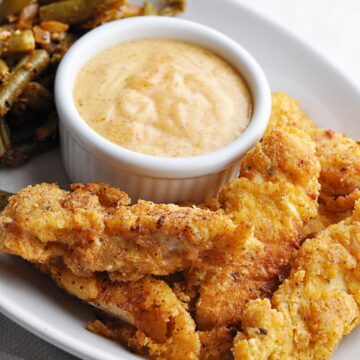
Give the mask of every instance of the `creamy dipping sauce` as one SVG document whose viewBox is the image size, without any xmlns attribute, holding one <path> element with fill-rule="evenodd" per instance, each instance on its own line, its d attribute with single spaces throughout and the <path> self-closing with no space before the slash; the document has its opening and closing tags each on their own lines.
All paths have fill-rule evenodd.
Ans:
<svg viewBox="0 0 360 360">
<path fill-rule="evenodd" d="M 198 46 L 174 40 L 160 39 L 146 39 L 125 42 L 102 51 L 89 60 L 80 71 L 76 79 L 73 94 L 78 111 L 84 120 L 97 132 L 112 142 L 134 151 L 151 155 L 171 157 L 187 157 L 204 154 L 220 148 L 235 140 L 246 128 L 251 117 L 252 107 L 251 96 L 246 84 L 239 73 L 223 59 L 211 52 Z"/>
</svg>

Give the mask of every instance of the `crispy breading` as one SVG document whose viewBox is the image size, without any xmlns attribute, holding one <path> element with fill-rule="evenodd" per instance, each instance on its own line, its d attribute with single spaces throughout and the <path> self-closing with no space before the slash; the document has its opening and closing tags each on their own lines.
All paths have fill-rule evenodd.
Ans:
<svg viewBox="0 0 360 360">
<path fill-rule="evenodd" d="M 143 332 L 139 331 L 134 327 L 125 323 L 121 323 L 116 319 L 111 319 L 109 318 L 104 321 L 97 319 L 88 323 L 86 326 L 86 329 L 96 334 L 113 340 L 125 346 L 130 349 L 135 353 L 139 355 L 146 356 L 146 348 L 143 344 L 143 340 L 145 337 Z"/>
<path fill-rule="evenodd" d="M 337 223 L 343 220 L 352 215 L 352 210 L 354 206 L 349 206 L 349 210 L 341 211 L 334 212 L 328 211 L 328 207 L 321 203 L 320 202 L 318 209 L 318 214 L 313 218 L 308 221 L 301 229 L 301 237 L 304 239 L 310 238 L 315 236 L 316 234 L 325 229 L 329 226 Z"/>
<path fill-rule="evenodd" d="M 273 92 L 272 95 L 272 109 L 267 131 L 268 132 L 274 128 L 285 127 L 295 127 L 307 131 L 317 128 L 316 124 L 310 118 L 305 115 L 301 109 L 299 101 L 295 100 L 289 95 L 285 93 L 279 92 Z"/>
<path fill-rule="evenodd" d="M 314 122 L 303 113 L 298 102 L 285 93 L 274 93 L 272 97 L 272 112 L 267 132 L 276 127 L 281 127 L 290 125 L 301 129 L 305 131 L 309 134 L 316 145 L 316 153 L 320 161 L 321 167 L 320 181 L 321 185 L 320 200 L 329 212 L 344 212 L 353 209 L 355 201 L 360 198 L 360 144 L 340 133 L 337 133 L 331 130 L 325 130 L 317 128 Z"/>
<path fill-rule="evenodd" d="M 29 261 L 40 263 L 48 263 L 51 259 L 61 257 L 74 274 L 88 276 L 97 271 L 107 271 L 113 280 L 136 280 L 148 274 L 165 275 L 189 268 L 202 251 L 208 250 L 219 237 L 230 235 L 237 229 L 232 221 L 220 212 L 215 212 L 195 207 L 182 207 L 172 204 L 157 204 L 140 200 L 136 205 L 128 206 L 129 200 L 126 194 L 112 187 L 102 184 L 75 185 L 72 192 L 61 190 L 56 184 L 43 184 L 27 187 L 11 198 L 8 205 L 0 217 L 0 251 L 18 255 Z"/>
<path fill-rule="evenodd" d="M 217 327 L 240 324 L 242 309 L 249 300 L 261 297 L 270 296 L 287 274 L 289 266 L 300 244 L 300 230 L 304 223 L 317 214 L 318 179 L 320 168 L 315 153 L 315 147 L 305 132 L 293 128 L 273 130 L 251 151 L 241 161 L 241 177 L 233 181 L 220 192 L 219 201 L 224 211 L 239 227 L 240 236 L 229 245 L 219 242 L 217 246 L 205 253 L 186 274 L 187 288 L 192 297 L 196 299 L 196 322 L 200 330 L 208 330 Z"/>
<path fill-rule="evenodd" d="M 249 359 L 254 360 L 316 359 L 320 360 L 329 359 L 343 337 L 360 323 L 360 202 L 358 202 L 354 214 L 344 221 L 329 227 L 318 234 L 315 238 L 305 241 L 299 252 L 290 275 L 275 293 L 271 300 L 257 300 L 250 302 L 243 312 L 242 332 L 237 335 L 234 342 L 234 352 L 235 360 Z"/>
<path fill-rule="evenodd" d="M 236 329 L 230 329 L 226 327 L 219 327 L 221 328 L 216 328 L 209 331 L 200 331 L 199 333 L 201 344 L 200 360 L 232 360 L 232 354 L 231 349 L 233 345 L 233 340 L 236 333 Z"/>
<path fill-rule="evenodd" d="M 316 143 L 317 151 L 317 155 L 321 164 L 321 174 L 320 178 L 321 186 L 321 193 L 320 197 L 324 202 L 342 197 L 353 196 L 353 202 L 347 205 L 347 210 L 354 207 L 354 195 L 356 199 L 360 198 L 360 144 L 340 133 L 336 133 L 332 131 L 326 131 L 318 129 L 311 131 L 312 140 Z M 344 211 L 344 201 L 340 207 L 341 198 L 336 207 L 329 208 L 329 210 Z"/>
<path fill-rule="evenodd" d="M 133 347 L 147 349 L 153 359 L 184 360 L 197 359 L 200 352 L 200 345 L 199 336 L 195 331 L 195 323 L 190 315 L 184 308 L 172 290 L 164 281 L 146 277 L 138 281 L 126 283 L 112 282 L 102 275 L 94 275 L 88 278 L 75 275 L 63 265 L 59 264 L 51 265 L 41 265 L 42 272 L 49 273 L 58 286 L 75 296 L 104 311 L 114 317 L 119 318 L 136 327 L 136 335 L 132 340 Z M 124 329 L 121 333 L 125 338 Z M 91 328 L 95 329 L 93 324 Z"/>
<path fill-rule="evenodd" d="M 134 351 L 138 355 L 146 356 L 146 339 L 143 332 L 140 331 L 133 327 L 115 320 L 110 319 L 100 320 L 98 319 L 87 324 L 87 329 L 97 334 L 114 340 L 126 346 Z M 236 329 L 229 329 L 225 327 L 217 328 L 210 331 L 202 331 L 198 332 L 201 343 L 201 348 L 199 360 L 232 360 L 233 358 L 232 352 L 233 340 L 236 333 Z"/>
</svg>

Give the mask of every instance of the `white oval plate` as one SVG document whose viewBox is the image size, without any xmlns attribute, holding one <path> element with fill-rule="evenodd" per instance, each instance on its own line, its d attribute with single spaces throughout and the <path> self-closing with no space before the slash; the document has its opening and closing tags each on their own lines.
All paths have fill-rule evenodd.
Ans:
<svg viewBox="0 0 360 360">
<path fill-rule="evenodd" d="M 273 90 L 286 91 L 300 100 L 304 109 L 321 127 L 344 131 L 354 138 L 360 139 L 360 93 L 352 81 L 315 50 L 279 26 L 245 8 L 234 0 L 188 0 L 188 9 L 184 17 L 207 25 L 220 30 L 240 43 L 251 52 L 263 67 Z M 119 345 L 84 330 L 84 324 L 95 316 L 93 310 L 68 296 L 58 289 L 47 279 L 33 270 L 22 261 L 5 255 L 0 255 L 0 310 L 7 316 L 22 326 L 49 342 L 83 359 L 117 360 L 122 359 L 139 359 Z M 15 191 L 27 185 L 43 181 L 55 181 L 65 185 L 68 181 L 63 169 L 58 150 L 37 157 L 26 165 L 18 169 L 0 171 L 0 189 Z M 339 359 L 355 360 L 359 358 L 360 346 L 360 330 L 354 332 L 343 341 L 334 358 Z"/>
</svg>

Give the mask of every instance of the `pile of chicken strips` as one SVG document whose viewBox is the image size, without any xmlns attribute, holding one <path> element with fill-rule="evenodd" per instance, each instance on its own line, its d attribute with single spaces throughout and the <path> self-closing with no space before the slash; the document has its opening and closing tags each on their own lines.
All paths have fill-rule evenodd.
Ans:
<svg viewBox="0 0 360 360">
<path fill-rule="evenodd" d="M 340 133 L 320 129 L 302 112 L 298 103 L 286 94 L 274 93 L 273 109 L 268 128 L 261 141 L 241 159 L 239 177 L 224 187 L 216 198 L 201 204 L 157 204 L 141 200 L 133 205 L 126 193 L 105 184 L 74 184 L 70 193 L 53 184 L 41 184 L 27 187 L 11 198 L 0 218 L 0 252 L 21 256 L 51 277 L 57 285 L 72 295 L 100 309 L 96 320 L 86 325 L 89 330 L 117 341 L 138 354 L 153 359 L 236 359 L 329 359 L 344 336 L 360 323 L 360 201 L 360 144 Z"/>
</svg>

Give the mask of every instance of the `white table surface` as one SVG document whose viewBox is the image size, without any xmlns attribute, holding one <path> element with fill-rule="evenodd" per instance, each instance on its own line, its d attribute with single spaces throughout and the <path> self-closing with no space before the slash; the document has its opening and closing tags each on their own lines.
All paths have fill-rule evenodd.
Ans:
<svg viewBox="0 0 360 360">
<path fill-rule="evenodd" d="M 354 78 L 360 86 L 360 23 L 359 19 L 360 9 L 360 0 L 354 0 L 236 0 L 241 3 L 262 13 L 285 26 L 290 30 L 296 33 L 317 48 L 341 67 L 346 73 Z M 0 314 L 0 360 L 74 360 L 75 358 L 48 344 L 19 327 Z"/>
</svg>

